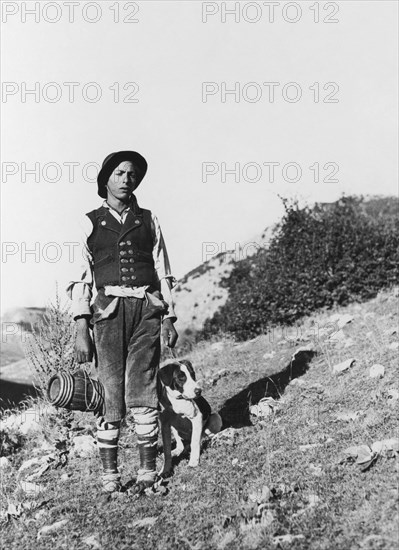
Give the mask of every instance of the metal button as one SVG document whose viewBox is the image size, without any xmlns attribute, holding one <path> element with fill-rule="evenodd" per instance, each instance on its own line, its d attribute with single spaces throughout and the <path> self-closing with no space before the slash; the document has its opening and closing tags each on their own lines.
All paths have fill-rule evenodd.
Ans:
<svg viewBox="0 0 399 550">
<path fill-rule="evenodd" d="M 135 280 L 137 277 L 133 275 L 134 276 L 129 277 L 133 280 Z"/>
<path fill-rule="evenodd" d="M 127 254 L 127 252 L 123 250 L 122 250 L 121 249 L 120 254 L 122 256 Z"/>
<path fill-rule="evenodd" d="M 129 267 L 129 271 L 131 272 L 134 272 L 135 270 L 135 269 L 131 267 L 130 269 Z M 126 269 L 127 271 L 127 268 L 123 268 Z"/>
<path fill-rule="evenodd" d="M 119 243 L 119 246 L 124 246 L 126 243 L 123 241 Z M 127 244 L 129 244 L 128 242 Z"/>
<path fill-rule="evenodd" d="M 129 279 L 130 278 L 126 276 L 122 276 L 122 281 L 125 281 Z"/>
<path fill-rule="evenodd" d="M 135 263 L 135 260 L 132 258 L 131 257 L 128 261 L 131 263 Z"/>
<path fill-rule="evenodd" d="M 135 223 L 136 225 L 141 223 L 140 222 L 139 220 L 135 220 Z"/>
<path fill-rule="evenodd" d="M 129 269 L 124 267 L 122 268 L 121 269 L 122 272 L 127 272 L 128 270 Z"/>
<path fill-rule="evenodd" d="M 129 239 L 127 242 L 126 240 L 126 243 L 129 247 L 132 243 Z"/>
<path fill-rule="evenodd" d="M 123 259 L 123 258 L 119 261 L 122 263 L 128 263 L 128 260 L 127 259 Z"/>
<path fill-rule="evenodd" d="M 129 249 L 128 252 L 129 254 L 133 254 L 134 253 L 133 249 Z"/>
<path fill-rule="evenodd" d="M 101 221 L 101 225 L 105 226 L 106 225 L 106 221 L 102 220 L 104 221 Z"/>
</svg>

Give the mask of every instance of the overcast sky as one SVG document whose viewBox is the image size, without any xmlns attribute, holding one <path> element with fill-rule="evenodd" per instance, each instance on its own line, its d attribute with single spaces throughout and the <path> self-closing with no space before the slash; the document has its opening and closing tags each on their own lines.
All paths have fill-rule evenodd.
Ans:
<svg viewBox="0 0 399 550">
<path fill-rule="evenodd" d="M 30 13 L 36 2 L 2 2 L 3 35 L 2 62 L 3 97 L 2 110 L 2 312 L 14 306 L 41 306 L 54 297 L 56 279 L 62 291 L 77 269 L 70 260 L 71 243 L 78 241 L 78 217 L 101 204 L 95 182 L 95 163 L 100 164 L 108 153 L 123 149 L 137 150 L 147 158 L 149 171 L 136 193 L 140 205 L 155 211 L 161 223 L 174 273 L 178 278 L 203 261 L 205 243 L 211 243 L 216 252 L 252 238 L 283 215 L 279 196 L 298 196 L 303 201 L 332 201 L 344 193 L 397 195 L 397 5 L 396 1 L 275 2 L 274 14 L 268 2 L 206 2 L 188 1 L 103 2 L 37 2 L 36 13 Z M 236 5 L 236 13 L 224 13 Z"/>
</svg>

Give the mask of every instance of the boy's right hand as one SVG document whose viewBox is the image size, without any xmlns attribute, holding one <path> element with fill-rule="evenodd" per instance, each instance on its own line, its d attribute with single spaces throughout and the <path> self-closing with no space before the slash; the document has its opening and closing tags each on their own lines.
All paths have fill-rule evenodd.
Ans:
<svg viewBox="0 0 399 550">
<path fill-rule="evenodd" d="M 75 344 L 75 353 L 77 362 L 80 363 L 91 362 L 93 357 L 93 342 L 90 333 L 89 328 L 89 324 L 87 319 L 81 318 L 76 321 L 77 325 L 77 332 Z"/>
</svg>

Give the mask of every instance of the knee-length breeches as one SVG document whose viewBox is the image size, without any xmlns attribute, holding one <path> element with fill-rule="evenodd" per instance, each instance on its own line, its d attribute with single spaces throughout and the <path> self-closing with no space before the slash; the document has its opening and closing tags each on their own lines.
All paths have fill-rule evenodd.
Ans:
<svg viewBox="0 0 399 550">
<path fill-rule="evenodd" d="M 94 315 L 94 339 L 99 382 L 103 384 L 105 392 L 105 404 L 104 417 L 107 422 L 115 422 L 120 420 L 124 417 L 126 410 L 132 407 L 151 407 L 156 408 L 158 404 L 157 389 L 157 372 L 159 367 L 160 353 L 160 337 L 162 316 L 168 309 L 158 290 L 142 299 L 133 297 L 115 298 L 111 296 L 105 296 L 104 292 L 100 290 L 93 305 Z M 101 315 L 111 303 L 112 312 L 109 317 L 102 319 Z M 111 301 L 115 300 L 115 308 Z"/>
</svg>

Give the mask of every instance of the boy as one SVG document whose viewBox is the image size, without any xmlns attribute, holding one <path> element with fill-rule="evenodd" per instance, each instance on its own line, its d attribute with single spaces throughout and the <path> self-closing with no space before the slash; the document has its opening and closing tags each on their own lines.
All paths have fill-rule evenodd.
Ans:
<svg viewBox="0 0 399 550">
<path fill-rule="evenodd" d="M 103 467 L 102 483 L 104 492 L 120 491 L 121 483 L 117 465 L 118 442 L 121 422 L 127 408 L 131 408 L 138 439 L 140 462 L 135 490 L 139 492 L 153 484 L 156 478 L 156 460 L 158 429 L 157 371 L 159 366 L 161 325 L 164 342 L 173 349 L 178 336 L 173 324 L 176 320 L 171 292 L 175 280 L 171 274 L 167 252 L 157 218 L 148 210 L 139 208 L 134 192 L 147 172 L 147 162 L 138 152 L 120 151 L 106 156 L 98 176 L 98 195 L 104 199 L 103 206 L 86 214 L 84 221 L 85 264 L 81 279 L 70 282 L 67 291 L 73 302 L 73 313 L 77 326 L 76 355 L 79 363 L 91 361 L 93 356 L 93 345 L 89 329 L 90 319 L 93 324 L 94 346 L 99 379 L 105 388 L 105 405 L 104 416 L 98 420 L 97 440 Z M 98 294 L 90 308 L 94 282 Z"/>
</svg>

